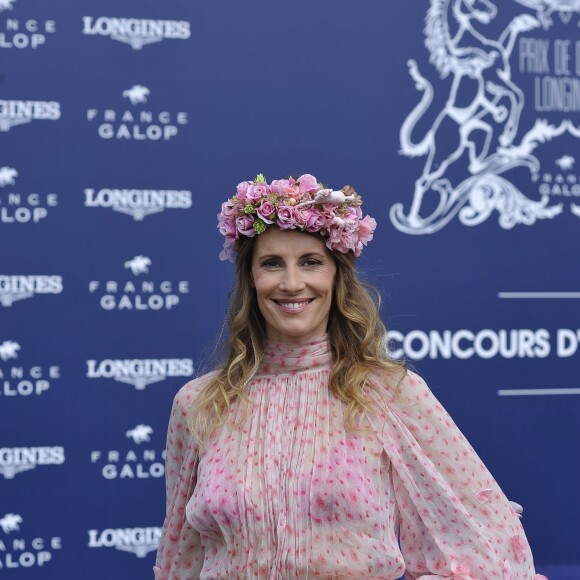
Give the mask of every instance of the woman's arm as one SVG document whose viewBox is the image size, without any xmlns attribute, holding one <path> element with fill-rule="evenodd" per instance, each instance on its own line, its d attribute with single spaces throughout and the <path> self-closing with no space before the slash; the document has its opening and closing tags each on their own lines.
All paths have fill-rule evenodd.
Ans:
<svg viewBox="0 0 580 580">
<path fill-rule="evenodd" d="M 166 514 L 154 569 L 156 580 L 192 580 L 199 577 L 203 565 L 204 555 L 199 535 L 190 525 L 186 518 L 186 506 L 196 484 L 196 474 L 198 459 L 198 449 L 188 430 L 187 421 L 188 412 L 194 396 L 199 390 L 199 379 L 187 384 L 175 395 L 168 428 L 166 451 Z"/>
<path fill-rule="evenodd" d="M 483 463 L 453 421 L 419 376 L 409 371 L 400 383 L 398 393 L 377 384 L 376 389 L 386 410 L 381 417 L 377 415 L 370 418 L 392 463 L 391 475 L 400 514 L 400 542 L 407 569 L 406 578 L 471 580 L 476 579 L 496 579 L 506 580 L 543 578 L 535 575 L 531 551 L 517 513 Z"/>
</svg>

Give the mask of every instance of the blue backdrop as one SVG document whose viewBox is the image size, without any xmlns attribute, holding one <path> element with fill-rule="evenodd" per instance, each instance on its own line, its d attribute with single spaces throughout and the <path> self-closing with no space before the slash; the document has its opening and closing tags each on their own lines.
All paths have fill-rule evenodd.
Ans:
<svg viewBox="0 0 580 580">
<path fill-rule="evenodd" d="M 578 482 L 579 476 L 580 344 L 578 243 L 580 227 L 580 4 L 553 0 L 428 0 L 404 2 L 336 0 L 232 1 L 80 0 L 74 3 L 0 0 L 0 573 L 8 578 L 45 579 L 149 578 L 164 512 L 163 448 L 172 397 L 181 385 L 213 365 L 234 268 L 217 260 L 222 243 L 215 223 L 219 207 L 240 182 L 263 172 L 269 180 L 308 172 L 337 189 L 351 182 L 365 199 L 365 210 L 380 222 L 374 239 L 359 262 L 361 273 L 381 290 L 391 350 L 419 371 L 468 437 L 507 494 L 525 507 L 523 523 L 539 567 L 580 564 Z"/>
</svg>

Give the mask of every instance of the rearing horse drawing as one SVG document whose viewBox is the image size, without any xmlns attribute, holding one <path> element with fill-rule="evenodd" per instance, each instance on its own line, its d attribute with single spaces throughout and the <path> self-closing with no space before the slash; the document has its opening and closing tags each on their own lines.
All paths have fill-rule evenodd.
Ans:
<svg viewBox="0 0 580 580">
<path fill-rule="evenodd" d="M 421 177 L 416 181 L 413 201 L 408 215 L 404 216 L 400 205 L 395 212 L 396 220 L 412 228 L 418 228 L 441 212 L 446 200 L 445 188 L 441 186 L 442 177 L 450 166 L 467 152 L 469 162 L 468 171 L 473 175 L 484 170 L 497 125 L 504 125 L 498 140 L 501 147 L 506 148 L 512 144 L 517 133 L 524 100 L 523 92 L 511 79 L 510 57 L 519 33 L 539 27 L 539 22 L 531 15 L 520 15 L 514 18 L 497 40 L 489 39 L 473 26 L 489 24 L 497 14 L 497 7 L 489 0 L 431 0 L 425 23 L 426 46 L 430 53 L 430 60 L 443 79 L 452 75 L 450 92 L 445 104 L 422 140 L 417 143 L 412 141 L 412 132 L 431 104 L 434 93 L 432 84 L 420 74 L 415 60 L 408 61 L 409 70 L 418 90 L 424 92 L 421 100 L 405 120 L 400 131 L 401 154 L 408 156 L 427 156 Z M 437 209 L 428 218 L 421 218 L 420 211 L 424 195 L 431 190 L 437 190 L 440 197 Z M 460 103 L 459 97 L 464 98 L 466 94 L 475 95 L 466 104 Z M 450 12 L 454 26 L 452 31 L 450 25 Z"/>
</svg>

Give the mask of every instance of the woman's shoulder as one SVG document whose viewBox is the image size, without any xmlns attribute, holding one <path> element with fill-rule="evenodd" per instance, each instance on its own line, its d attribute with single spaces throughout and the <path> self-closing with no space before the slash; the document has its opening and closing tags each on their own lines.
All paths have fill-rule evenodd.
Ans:
<svg viewBox="0 0 580 580">
<path fill-rule="evenodd" d="M 423 377 L 405 366 L 401 365 L 388 370 L 382 370 L 372 374 L 370 383 L 374 392 L 384 401 L 393 401 L 404 402 L 410 404 L 426 396 L 430 391 Z"/>
<path fill-rule="evenodd" d="M 175 395 L 174 399 L 175 405 L 183 408 L 185 407 L 189 407 L 202 390 L 216 378 L 219 374 L 219 369 L 217 369 L 197 377 L 191 380 L 181 387 Z"/>
<path fill-rule="evenodd" d="M 425 383 L 421 376 L 403 364 L 395 363 L 391 363 L 388 368 L 380 368 L 370 373 L 370 382 L 374 388 L 384 389 L 393 392 L 393 391 L 406 390 L 418 383 Z"/>
</svg>

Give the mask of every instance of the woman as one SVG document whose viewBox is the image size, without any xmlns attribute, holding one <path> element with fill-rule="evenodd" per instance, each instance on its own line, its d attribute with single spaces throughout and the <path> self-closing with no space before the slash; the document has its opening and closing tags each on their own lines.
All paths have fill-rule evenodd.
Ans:
<svg viewBox="0 0 580 580">
<path fill-rule="evenodd" d="M 484 465 L 420 377 L 388 358 L 384 349 L 386 332 L 370 294 L 356 277 L 354 262 L 372 236 L 377 222 L 368 216 L 362 217 L 360 198 L 349 185 L 341 191 L 326 190 L 311 174 L 267 184 L 263 177 L 239 184 L 236 195 L 223 204 L 218 226 L 226 239 L 221 257 L 237 261 L 237 282 L 233 297 L 228 358 L 222 367 L 185 385 L 175 397 L 166 445 L 167 511 L 155 569 L 157 579 L 232 578 L 394 578 L 513 579 L 536 579 L 531 553 L 517 513 Z"/>
</svg>

